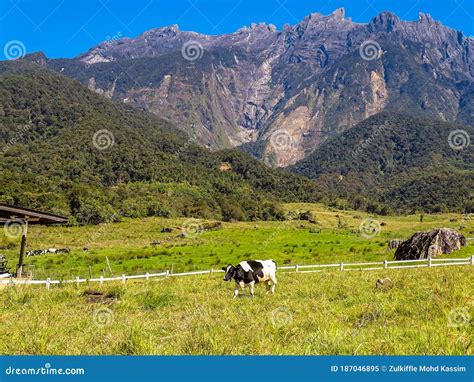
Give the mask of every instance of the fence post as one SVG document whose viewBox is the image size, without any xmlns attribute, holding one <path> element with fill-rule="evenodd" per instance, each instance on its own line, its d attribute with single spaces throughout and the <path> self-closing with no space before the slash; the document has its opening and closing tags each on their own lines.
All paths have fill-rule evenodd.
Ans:
<svg viewBox="0 0 474 382">
<path fill-rule="evenodd" d="M 169 272 L 170 274 L 169 270 L 166 270 L 166 276 L 169 276 Z"/>
<path fill-rule="evenodd" d="M 79 283 L 80 278 L 78 275 L 76 278 L 76 284 L 78 288 L 80 283 L 80 281 Z"/>
<path fill-rule="evenodd" d="M 385 258 L 384 263 L 384 269 L 387 269 L 388 267 L 388 262 Z"/>
<path fill-rule="evenodd" d="M 149 281 L 149 273 L 147 272 L 145 276 L 147 277 L 145 277 L 147 281 L 148 279 Z"/>
<path fill-rule="evenodd" d="M 295 266 L 295 271 L 298 272 L 299 272 L 299 266 L 297 263 Z"/>
<path fill-rule="evenodd" d="M 474 265 L 474 255 L 471 255 L 471 265 Z"/>
<path fill-rule="evenodd" d="M 343 271 L 344 269 L 344 264 L 341 260 L 340 267 L 340 271 Z"/>
<path fill-rule="evenodd" d="M 210 270 L 210 273 L 213 273 L 214 271 L 214 269 L 212 267 Z"/>
<path fill-rule="evenodd" d="M 433 258 L 429 257 L 428 262 L 428 267 L 431 267 L 432 265 L 432 259 Z"/>
<path fill-rule="evenodd" d="M 126 281 L 126 277 L 125 274 L 122 274 L 122 282 L 124 285 Z"/>
<path fill-rule="evenodd" d="M 100 277 L 99 285 L 102 286 L 103 284 L 103 278 L 104 278 L 102 274 Z"/>
<path fill-rule="evenodd" d="M 48 291 L 50 288 L 51 283 L 51 279 L 49 278 L 47 278 L 46 283 L 46 287 Z"/>
</svg>

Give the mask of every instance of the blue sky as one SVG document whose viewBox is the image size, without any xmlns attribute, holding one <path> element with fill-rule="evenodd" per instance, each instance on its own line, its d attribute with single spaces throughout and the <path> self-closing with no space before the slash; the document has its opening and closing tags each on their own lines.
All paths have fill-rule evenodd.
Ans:
<svg viewBox="0 0 474 382">
<path fill-rule="evenodd" d="M 337 8 L 342 7 L 346 8 L 346 16 L 358 22 L 367 22 L 375 15 L 385 10 L 393 11 L 405 20 L 416 20 L 419 12 L 429 13 L 437 20 L 470 36 L 474 35 L 474 0 L 354 0 L 350 1 L 324 0 L 185 0 L 0 0 L 0 59 L 4 59 L 4 48 L 9 41 L 18 40 L 25 46 L 27 53 L 42 50 L 49 57 L 73 57 L 104 40 L 118 36 L 134 37 L 146 30 L 173 24 L 179 24 L 181 30 L 190 30 L 210 34 L 216 34 L 232 32 L 244 25 L 262 21 L 275 24 L 279 29 L 284 23 L 294 24 L 300 21 L 306 14 L 317 12 L 327 15 Z"/>
</svg>

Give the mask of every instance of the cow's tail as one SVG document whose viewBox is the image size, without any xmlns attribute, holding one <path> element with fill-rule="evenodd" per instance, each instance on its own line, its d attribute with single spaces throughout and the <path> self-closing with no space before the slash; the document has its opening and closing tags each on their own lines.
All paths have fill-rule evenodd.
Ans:
<svg viewBox="0 0 474 382">
<path fill-rule="evenodd" d="M 277 271 L 278 267 L 276 261 L 272 260 L 271 261 L 275 264 L 275 268 Z"/>
</svg>

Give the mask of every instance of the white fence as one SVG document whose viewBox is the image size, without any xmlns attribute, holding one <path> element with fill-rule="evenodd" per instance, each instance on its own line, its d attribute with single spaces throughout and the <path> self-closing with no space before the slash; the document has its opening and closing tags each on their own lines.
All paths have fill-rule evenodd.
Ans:
<svg viewBox="0 0 474 382">
<path fill-rule="evenodd" d="M 283 270 L 287 272 L 293 271 L 302 273 L 321 272 L 328 268 L 335 268 L 341 271 L 354 270 L 362 270 L 400 269 L 409 268 L 431 267 L 460 265 L 474 265 L 474 254 L 470 257 L 464 258 L 448 258 L 413 260 L 389 261 L 354 263 L 346 263 L 342 262 L 333 264 L 300 265 L 282 266 L 278 266 L 278 270 Z M 101 286 L 104 282 L 115 281 L 120 281 L 125 284 L 127 280 L 142 279 L 148 280 L 152 278 L 181 277 L 181 276 L 200 275 L 220 272 L 224 271 L 211 269 L 211 270 L 198 271 L 179 273 L 171 273 L 167 271 L 159 273 L 148 273 L 140 275 L 123 275 L 119 277 L 103 277 L 86 279 L 78 277 L 72 280 L 53 280 L 49 278 L 45 280 L 35 280 L 10 278 L 6 279 L 0 279 L 0 284 L 40 284 L 45 285 L 48 290 L 52 284 L 68 284 L 75 283 L 79 286 L 82 283 L 89 283 L 98 282 Z"/>
</svg>

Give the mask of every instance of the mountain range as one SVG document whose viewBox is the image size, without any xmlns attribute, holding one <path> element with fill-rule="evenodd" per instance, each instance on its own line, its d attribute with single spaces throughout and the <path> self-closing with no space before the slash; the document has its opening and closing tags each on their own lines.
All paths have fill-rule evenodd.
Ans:
<svg viewBox="0 0 474 382">
<path fill-rule="evenodd" d="M 472 123 L 474 90 L 473 39 L 436 21 L 429 14 L 420 14 L 417 21 L 404 21 L 391 12 L 381 13 L 366 24 L 357 23 L 346 17 L 343 9 L 337 9 L 331 15 L 311 14 L 295 25 L 285 25 L 280 31 L 274 26 L 261 23 L 242 28 L 231 34 L 211 35 L 182 31 L 176 25 L 148 31 L 135 38 L 112 38 L 73 59 L 47 59 L 42 53 L 28 57 L 48 68 L 78 80 L 90 89 L 104 96 L 150 112 L 172 121 L 206 147 L 214 150 L 236 146 L 274 166 L 289 166 L 306 157 L 326 141 L 346 131 L 370 116 L 385 111 L 409 113 L 447 121 Z"/>
</svg>

